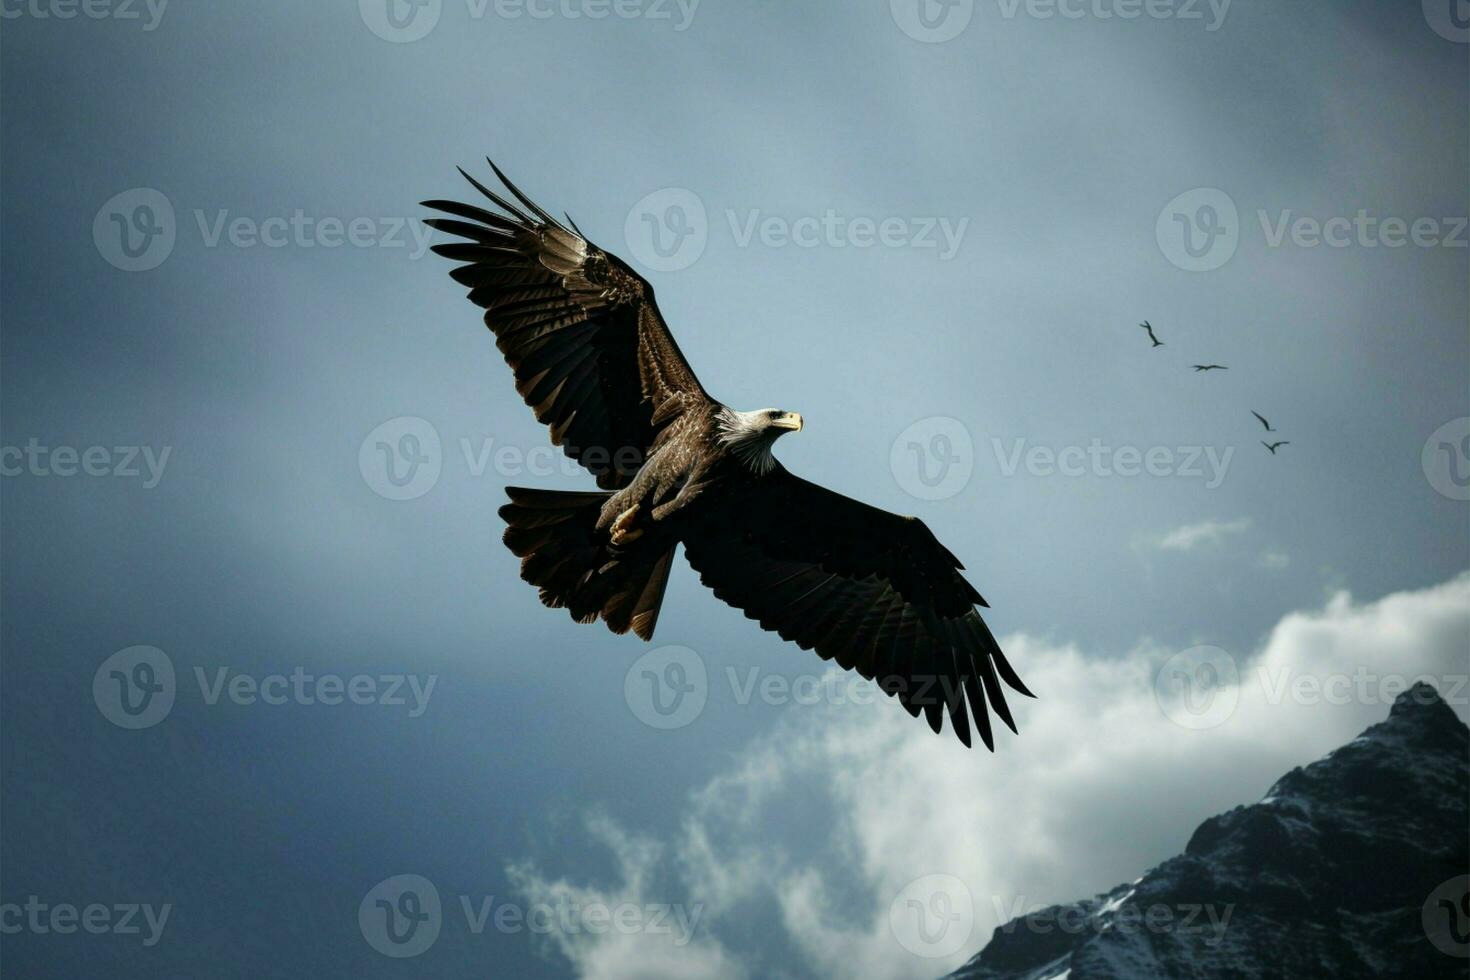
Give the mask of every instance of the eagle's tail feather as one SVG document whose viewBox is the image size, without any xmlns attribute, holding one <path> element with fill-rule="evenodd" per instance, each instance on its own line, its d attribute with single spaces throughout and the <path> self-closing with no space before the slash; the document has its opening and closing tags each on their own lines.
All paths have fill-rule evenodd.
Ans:
<svg viewBox="0 0 1470 980">
<path fill-rule="evenodd" d="M 566 608 L 577 622 L 590 623 L 601 617 L 612 631 L 621 635 L 631 629 L 645 641 L 652 638 L 667 581 L 674 548 L 654 546 L 613 551 L 607 532 L 595 526 L 608 492 L 562 492 L 510 487 L 506 489 L 511 501 L 498 511 L 507 524 L 503 542 L 521 559 L 521 578 L 539 589 L 541 601 L 551 608 Z"/>
</svg>

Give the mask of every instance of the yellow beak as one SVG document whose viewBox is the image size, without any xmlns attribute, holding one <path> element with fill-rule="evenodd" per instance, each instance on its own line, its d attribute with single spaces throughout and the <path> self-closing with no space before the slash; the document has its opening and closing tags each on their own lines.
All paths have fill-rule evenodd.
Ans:
<svg viewBox="0 0 1470 980">
<path fill-rule="evenodd" d="M 787 413 L 774 421 L 772 425 L 776 427 L 793 431 L 800 431 L 803 426 L 803 420 L 800 414 L 794 413 Z"/>
</svg>

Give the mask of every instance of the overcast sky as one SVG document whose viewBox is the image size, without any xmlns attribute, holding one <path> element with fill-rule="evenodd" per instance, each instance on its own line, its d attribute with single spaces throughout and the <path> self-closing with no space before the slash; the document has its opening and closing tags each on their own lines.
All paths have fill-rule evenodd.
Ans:
<svg viewBox="0 0 1470 980">
<path fill-rule="evenodd" d="M 740 4 L 718 0 L 388 0 L 183 4 L 6 0 L 0 34 L 0 358 L 3 878 L 5 960 L 17 974 L 479 976 L 935 977 L 977 951 L 1005 909 L 1105 890 L 1180 850 L 1193 827 L 1382 717 L 1394 677 L 1426 673 L 1448 688 L 1470 670 L 1470 389 L 1466 28 L 1451 2 L 1109 0 Z M 420 199 L 471 194 L 453 167 L 484 174 L 487 152 L 544 205 L 641 269 L 705 387 L 739 409 L 776 405 L 806 417 L 777 453 L 796 473 L 925 522 L 965 564 L 1017 669 L 1037 693 L 992 754 L 963 751 L 719 603 L 678 563 L 652 646 L 542 608 L 499 541 L 502 486 L 590 487 L 552 455 L 474 309 L 427 246 Z M 889 915 L 939 877 L 971 905 L 963 928 L 921 943 Z M 698 689 L 665 716 L 642 685 L 673 663 Z M 1204 702 L 1172 700 L 1179 666 L 1224 678 Z M 51 929 L 53 907 L 107 906 L 94 933 Z M 1335 705 L 1279 686 L 1304 673 L 1352 692 Z M 614 918 L 554 923 L 541 912 L 574 903 Z"/>
</svg>

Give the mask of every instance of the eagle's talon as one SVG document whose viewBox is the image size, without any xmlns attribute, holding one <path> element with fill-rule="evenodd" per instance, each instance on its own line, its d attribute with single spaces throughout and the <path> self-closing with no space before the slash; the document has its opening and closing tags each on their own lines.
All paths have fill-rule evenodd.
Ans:
<svg viewBox="0 0 1470 980">
<path fill-rule="evenodd" d="M 631 529 L 630 525 L 635 518 L 639 507 L 635 505 L 618 516 L 612 525 L 610 531 L 611 543 L 616 546 L 622 546 L 635 541 L 643 535 L 643 529 Z"/>
</svg>

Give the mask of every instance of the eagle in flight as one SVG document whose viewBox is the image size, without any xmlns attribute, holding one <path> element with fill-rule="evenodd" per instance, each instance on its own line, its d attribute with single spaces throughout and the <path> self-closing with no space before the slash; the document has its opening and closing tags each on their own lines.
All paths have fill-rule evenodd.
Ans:
<svg viewBox="0 0 1470 980">
<path fill-rule="evenodd" d="M 596 477 L 597 493 L 507 487 L 505 545 L 521 559 L 521 574 L 548 607 L 564 608 L 581 624 L 602 619 L 612 631 L 652 639 L 676 546 L 715 595 L 780 636 L 872 681 L 938 733 L 946 714 L 959 741 L 970 746 L 972 727 L 993 751 L 990 711 L 1015 732 L 1003 686 L 1031 698 L 976 608 L 988 604 L 960 573 L 961 563 L 920 520 L 874 508 L 793 475 L 771 454 L 777 438 L 802 429 L 802 416 L 782 409 L 734 410 L 707 394 L 663 321 L 651 285 L 620 259 L 589 242 L 569 216 L 564 224 L 534 203 L 490 163 L 513 202 L 460 171 L 495 209 L 439 199 L 423 205 L 453 217 L 428 219 L 429 226 L 464 241 L 436 245 L 433 251 L 460 264 L 450 272 L 479 308 L 514 376 L 517 390 L 563 451 Z"/>
</svg>

